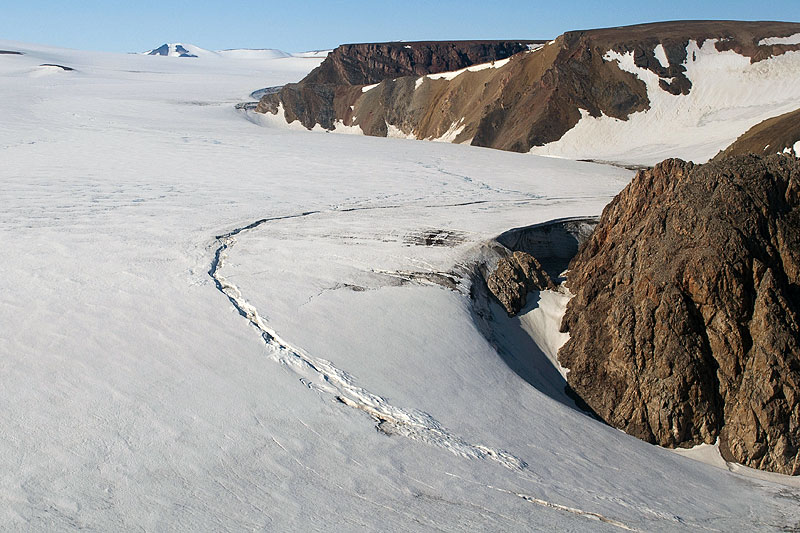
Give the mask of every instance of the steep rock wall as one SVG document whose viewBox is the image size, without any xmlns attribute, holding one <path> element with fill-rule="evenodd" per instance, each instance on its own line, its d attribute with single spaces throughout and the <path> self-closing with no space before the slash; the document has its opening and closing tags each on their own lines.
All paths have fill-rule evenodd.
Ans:
<svg viewBox="0 0 800 533">
<path fill-rule="evenodd" d="M 800 474 L 800 160 L 786 154 L 767 157 L 737 156 L 699 166 L 673 159 L 641 172 L 605 209 L 598 227 L 570 264 L 568 285 L 575 296 L 569 303 L 561 328 L 571 336 L 559 352 L 559 362 L 569 370 L 568 385 L 606 422 L 646 441 L 672 447 L 714 442 L 719 438 L 724 457 L 746 465 L 787 474 Z"/>
</svg>

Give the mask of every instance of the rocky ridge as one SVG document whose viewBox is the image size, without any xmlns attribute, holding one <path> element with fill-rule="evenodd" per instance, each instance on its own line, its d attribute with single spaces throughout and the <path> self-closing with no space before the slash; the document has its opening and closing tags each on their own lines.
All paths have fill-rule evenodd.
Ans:
<svg viewBox="0 0 800 533">
<path fill-rule="evenodd" d="M 283 109 L 287 123 L 298 119 L 306 128 L 311 129 L 317 124 L 328 130 L 334 129 L 336 122 L 344 118 L 350 106 L 362 92 L 362 87 L 391 79 L 419 76 L 461 69 L 472 65 L 506 58 L 528 49 L 528 45 L 543 41 L 461 41 L 433 42 L 399 42 L 350 44 L 342 45 L 333 50 L 320 65 L 298 83 L 285 85 L 279 92 L 262 96 L 257 108 L 257 112 L 274 114 Z"/>
<path fill-rule="evenodd" d="M 461 69 L 472 65 L 506 58 L 527 49 L 527 44 L 539 41 L 429 41 L 427 42 L 399 42 L 352 44 L 341 45 L 332 51 L 323 63 L 304 78 L 301 83 L 306 84 L 367 85 L 381 82 L 386 79 L 408 76 L 418 76 Z"/>
<path fill-rule="evenodd" d="M 755 154 L 766 155 L 777 153 L 790 153 L 796 156 L 800 156 L 800 108 L 794 111 L 770 118 L 754 126 L 718 155 L 715 159 L 721 159 L 733 155 Z"/>
<path fill-rule="evenodd" d="M 607 423 L 647 441 L 674 448 L 719 441 L 724 458 L 753 467 L 786 474 L 800 474 L 800 160 L 788 155 L 732 157 L 699 166 L 679 160 L 667 160 L 639 174 L 605 209 L 598 227 L 571 262 L 567 285 L 575 295 L 569 304 L 561 327 L 571 335 L 559 354 L 560 365 L 569 368 L 568 385 Z"/>
<path fill-rule="evenodd" d="M 671 95 L 686 95 L 692 91 L 692 81 L 685 75 L 689 41 L 701 44 L 713 38 L 717 51 L 733 51 L 755 62 L 800 49 L 800 44 L 770 44 L 764 38 L 800 34 L 800 24 L 777 22 L 680 21 L 596 30 L 568 32 L 537 49 L 518 52 L 507 62 L 446 77 L 426 76 L 418 69 L 396 67 L 397 47 L 384 49 L 375 45 L 361 45 L 356 49 L 343 48 L 304 80 L 274 95 L 264 95 L 257 111 L 276 114 L 281 110 L 288 122 L 300 120 L 308 129 L 317 124 L 330 131 L 339 126 L 358 127 L 367 135 L 435 139 L 522 152 L 558 140 L 581 120 L 582 112 L 594 117 L 605 116 L 625 120 L 633 113 L 650 108 L 646 84 L 635 75 L 620 68 L 619 64 L 606 58 L 607 52 L 632 53 L 635 65 L 656 74 L 660 89 Z M 513 48 L 507 48 L 483 62 L 504 58 Z M 466 67 L 443 62 L 437 66 L 451 70 Z M 382 79 L 368 74 L 374 68 L 387 74 Z"/>
</svg>

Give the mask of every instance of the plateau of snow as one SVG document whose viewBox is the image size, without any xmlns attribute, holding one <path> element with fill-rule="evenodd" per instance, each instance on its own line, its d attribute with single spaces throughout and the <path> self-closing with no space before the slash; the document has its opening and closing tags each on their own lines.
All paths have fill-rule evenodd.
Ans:
<svg viewBox="0 0 800 533">
<path fill-rule="evenodd" d="M 279 58 L 256 62 L 235 57 L 199 57 L 190 61 L 164 61 L 152 56 L 93 53 L 0 41 L 0 48 L 25 55 L 0 55 L 0 198 L 0 236 L 5 252 L 0 260 L 0 394 L 2 398 L 0 456 L 0 529 L 33 531 L 114 530 L 532 531 L 720 531 L 790 529 L 800 523 L 797 488 L 693 461 L 630 437 L 585 415 L 564 399 L 560 372 L 541 373 L 535 387 L 509 368 L 499 351 L 544 372 L 561 340 L 554 332 L 563 298 L 544 294 L 525 311 L 523 326 L 504 320 L 497 304 L 479 317 L 469 293 L 471 265 L 493 259 L 491 239 L 508 228 L 560 217 L 597 214 L 633 173 L 614 167 L 455 145 L 258 127 L 233 106 L 255 89 L 298 81 L 323 58 Z M 41 71 L 42 62 L 75 68 Z"/>
<path fill-rule="evenodd" d="M 715 46 L 716 40 L 708 39 L 700 46 L 691 40 L 687 48 L 686 75 L 693 84 L 689 95 L 673 95 L 659 88 L 659 78 L 654 72 L 635 66 L 632 51 L 622 54 L 612 50 L 606 53 L 604 60 L 617 62 L 622 70 L 633 73 L 646 84 L 650 108 L 621 120 L 607 116 L 593 117 L 583 109 L 580 121 L 559 140 L 531 150 L 533 154 L 651 165 L 668 157 L 678 157 L 700 163 L 705 162 L 730 144 L 751 127 L 768 118 L 797 109 L 800 91 L 797 81 L 800 70 L 800 51 L 792 51 L 752 64 L 749 58 L 732 51 L 719 52 Z M 663 65 L 668 60 L 660 44 L 655 50 L 656 57 Z"/>
<path fill-rule="evenodd" d="M 332 50 L 314 50 L 316 51 L 299 52 L 290 54 L 294 57 L 313 58 L 325 59 Z"/>
</svg>

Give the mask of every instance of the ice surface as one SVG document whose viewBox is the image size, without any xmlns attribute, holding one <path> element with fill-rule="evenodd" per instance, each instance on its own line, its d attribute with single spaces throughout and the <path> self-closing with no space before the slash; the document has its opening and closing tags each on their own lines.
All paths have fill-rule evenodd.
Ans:
<svg viewBox="0 0 800 533">
<path fill-rule="evenodd" d="M 597 214 L 633 174 L 619 168 L 454 145 L 257 127 L 233 106 L 256 88 L 296 82 L 323 59 L 291 58 L 257 61 L 218 56 L 171 62 L 147 56 L 92 53 L 0 41 L 0 48 L 26 53 L 0 56 L 0 238 L 6 253 L 0 261 L 0 394 L 2 398 L 0 454 L 0 528 L 11 530 L 187 530 L 470 531 L 769 530 L 798 524 L 797 490 L 689 460 L 606 427 L 556 397 L 559 375 L 541 374 L 541 391 L 512 371 L 484 335 L 469 292 L 470 266 L 487 257 L 485 242 L 508 228 L 565 216 Z M 529 308 L 531 332 L 542 331 L 542 350 L 553 350 L 559 339 L 544 324 L 557 322 L 554 301 L 542 295 L 540 313 Z M 234 235 L 236 245 L 225 250 L 221 275 L 235 291 L 221 292 L 210 275 L 217 250 L 230 232 L 260 222 Z M 41 63 L 67 64 L 77 70 L 36 76 Z M 529 335 L 509 347 L 524 358 Z M 502 454 L 519 459 L 519 468 L 507 468 Z M 309 359 L 295 365 L 294 352 Z"/>
</svg>

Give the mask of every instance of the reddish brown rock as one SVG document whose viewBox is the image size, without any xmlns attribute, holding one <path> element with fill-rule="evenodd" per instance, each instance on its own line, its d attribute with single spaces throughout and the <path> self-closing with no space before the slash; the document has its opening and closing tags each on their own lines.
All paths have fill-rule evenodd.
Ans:
<svg viewBox="0 0 800 533">
<path fill-rule="evenodd" d="M 800 208 L 800 160 L 788 155 L 733 157 L 699 166 L 678 160 L 668 160 L 639 174 L 605 209 L 597 229 L 571 262 L 567 285 L 576 296 L 570 301 L 561 328 L 571 334 L 558 359 L 568 372 L 568 385 L 600 416 L 610 424 L 647 441 L 671 447 L 713 443 L 719 436 L 723 455 L 744 465 L 787 474 L 800 474 Z"/>
<path fill-rule="evenodd" d="M 427 74 L 457 70 L 472 65 L 506 58 L 527 49 L 527 44 L 540 41 L 490 41 L 446 41 L 400 42 L 350 44 L 341 45 L 331 52 L 322 64 L 302 80 L 302 84 L 365 85 L 378 83 L 386 79 L 408 76 L 419 76 Z"/>
<path fill-rule="evenodd" d="M 351 115 L 350 105 L 362 94 L 361 86 L 379 83 L 384 80 L 418 76 L 461 69 L 471 65 L 503 59 L 527 49 L 528 44 L 544 41 L 429 41 L 350 44 L 342 45 L 333 50 L 321 64 L 298 83 L 286 85 L 277 92 L 263 95 L 256 109 L 258 112 L 275 114 L 280 106 L 284 109 L 287 122 L 299 120 L 308 130 L 319 124 L 326 129 L 333 129 L 336 121 L 344 119 Z M 385 137 L 386 124 L 382 123 Z"/>
<path fill-rule="evenodd" d="M 514 316 L 526 305 L 528 292 L 539 290 L 556 290 L 556 286 L 534 256 L 521 251 L 515 251 L 498 262 L 496 270 L 488 277 L 487 284 L 490 291 L 505 308 L 509 316 Z"/>
<path fill-rule="evenodd" d="M 687 46 L 691 40 L 701 45 L 712 38 L 718 51 L 731 50 L 757 61 L 799 49 L 800 45 L 760 45 L 761 38 L 788 36 L 800 32 L 800 24 L 784 22 L 678 21 L 566 33 L 531 53 L 521 43 L 496 43 L 484 50 L 476 44 L 458 45 L 478 48 L 462 62 L 448 43 L 389 43 L 370 45 L 348 45 L 338 48 L 321 66 L 300 83 L 287 85 L 279 93 L 264 95 L 256 110 L 274 114 L 282 107 L 287 121 L 298 120 L 309 129 L 318 124 L 331 131 L 339 121 L 346 126 L 358 126 L 366 135 L 387 136 L 391 126 L 418 139 L 445 138 L 454 142 L 521 152 L 558 140 L 580 121 L 582 110 L 595 118 L 602 115 L 625 120 L 633 113 L 649 109 L 650 103 L 644 82 L 632 73 L 620 69 L 618 63 L 604 58 L 607 52 L 632 53 L 635 64 L 658 75 L 660 89 L 675 95 L 687 95 L 694 89 L 686 74 Z M 500 67 L 467 72 L 452 79 L 418 79 L 422 74 L 462 68 L 474 63 L 487 62 L 508 57 L 515 49 L 522 52 L 511 55 L 511 61 Z M 661 44 L 668 62 L 664 66 L 653 50 Z M 360 87 L 380 83 L 364 93 Z M 429 52 L 425 46 L 437 46 Z"/>
<path fill-rule="evenodd" d="M 767 119 L 749 129 L 727 148 L 718 154 L 715 159 L 721 159 L 733 155 L 755 154 L 766 155 L 778 153 L 790 153 L 796 156 L 800 156 L 800 152 L 794 148 L 800 143 L 800 109 Z"/>
</svg>

